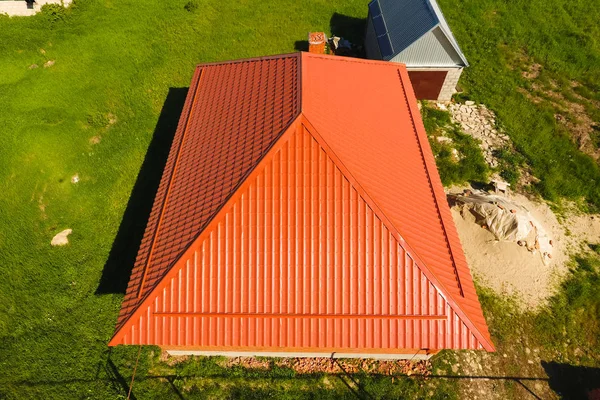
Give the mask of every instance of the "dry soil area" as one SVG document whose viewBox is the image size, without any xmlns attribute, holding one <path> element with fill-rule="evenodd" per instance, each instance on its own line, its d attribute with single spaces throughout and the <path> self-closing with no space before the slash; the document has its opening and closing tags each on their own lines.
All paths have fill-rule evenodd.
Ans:
<svg viewBox="0 0 600 400">
<path fill-rule="evenodd" d="M 600 215 L 579 215 L 571 211 L 560 221 L 547 204 L 542 200 L 532 200 L 515 192 L 508 195 L 510 201 L 528 209 L 534 219 L 542 225 L 552 240 L 553 246 L 552 259 L 545 261 L 538 251 L 532 252 L 514 242 L 498 241 L 492 233 L 475 223 L 475 216 L 457 207 L 452 207 L 452 213 L 472 274 L 479 283 L 492 289 L 499 294 L 506 294 L 519 297 L 524 307 L 537 307 L 552 295 L 568 269 L 571 256 L 586 250 L 588 243 L 600 243 Z M 457 193 L 466 188 L 450 188 L 448 192 Z"/>
</svg>

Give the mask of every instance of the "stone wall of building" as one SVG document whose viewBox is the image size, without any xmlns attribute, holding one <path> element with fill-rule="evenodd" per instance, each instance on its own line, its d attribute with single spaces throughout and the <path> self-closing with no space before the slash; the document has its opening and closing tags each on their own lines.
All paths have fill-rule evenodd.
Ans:
<svg viewBox="0 0 600 400">
<path fill-rule="evenodd" d="M 438 100 L 441 101 L 450 101 L 452 96 L 456 92 L 456 88 L 461 74 L 464 68 L 449 68 L 447 75 L 439 95 Z"/>
</svg>

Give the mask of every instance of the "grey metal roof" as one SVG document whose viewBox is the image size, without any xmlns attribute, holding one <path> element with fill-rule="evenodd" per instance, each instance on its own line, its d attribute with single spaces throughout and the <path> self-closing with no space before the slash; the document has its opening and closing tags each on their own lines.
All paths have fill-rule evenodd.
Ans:
<svg viewBox="0 0 600 400">
<path fill-rule="evenodd" d="M 466 67 L 468 63 L 449 27 L 436 0 L 374 0 L 369 3 L 369 11 L 375 30 L 381 54 L 384 60 L 391 60 L 411 46 L 410 54 L 415 55 L 417 59 L 423 59 L 427 57 L 433 57 L 434 62 L 449 58 L 457 60 Z M 420 45 L 416 42 L 425 35 L 433 31 L 437 26 L 446 37 L 451 47 L 445 46 L 427 46 L 425 54 L 418 55 Z M 426 40 L 421 42 L 430 44 L 431 40 Z M 448 52 L 456 52 L 449 56 Z M 433 49 L 437 48 L 437 54 Z"/>
</svg>

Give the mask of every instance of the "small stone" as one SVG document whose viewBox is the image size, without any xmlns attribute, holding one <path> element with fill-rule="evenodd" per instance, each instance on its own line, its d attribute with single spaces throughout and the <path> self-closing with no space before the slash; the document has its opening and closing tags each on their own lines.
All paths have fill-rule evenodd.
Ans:
<svg viewBox="0 0 600 400">
<path fill-rule="evenodd" d="M 71 179 L 71 183 L 75 184 L 79 182 L 80 178 L 79 178 L 78 174 L 75 174 Z"/>
<path fill-rule="evenodd" d="M 51 241 L 51 245 L 54 246 L 63 246 L 69 243 L 67 236 L 72 233 L 72 229 L 65 229 L 53 237 Z"/>
<path fill-rule="evenodd" d="M 532 351 L 528 348 L 525 348 L 525 350 L 526 354 L 530 354 L 531 352 Z"/>
<path fill-rule="evenodd" d="M 55 60 L 51 60 L 47 61 L 44 65 L 44 68 L 48 68 L 53 66 L 55 64 Z"/>
<path fill-rule="evenodd" d="M 46 53 L 46 52 L 43 48 L 39 48 L 41 49 L 39 50 L 41 54 L 45 55 Z"/>
<path fill-rule="evenodd" d="M 475 102 L 473 101 L 467 100 L 469 101 L 465 101 L 465 105 L 470 106 L 476 105 L 475 104 Z"/>
<path fill-rule="evenodd" d="M 39 67 L 37 64 L 33 64 L 29 66 L 28 69 L 33 70 L 31 69 L 35 69 Z"/>
<path fill-rule="evenodd" d="M 453 148 L 451 152 L 452 156 L 452 157 L 456 162 L 460 160 L 461 159 L 460 154 L 457 149 Z"/>
<path fill-rule="evenodd" d="M 439 143 L 450 143 L 454 141 L 451 138 L 443 136 L 437 136 L 436 139 Z"/>
<path fill-rule="evenodd" d="M 533 360 L 528 360 L 527 363 L 531 365 L 535 363 L 534 362 Z"/>
<path fill-rule="evenodd" d="M 446 105 L 445 105 L 441 103 L 436 103 L 436 104 L 438 108 L 438 109 L 446 111 L 447 109 Z"/>
</svg>

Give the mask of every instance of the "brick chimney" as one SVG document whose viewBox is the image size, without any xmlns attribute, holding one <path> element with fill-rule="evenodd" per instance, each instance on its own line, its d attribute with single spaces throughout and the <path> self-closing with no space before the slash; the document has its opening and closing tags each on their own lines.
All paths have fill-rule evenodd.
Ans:
<svg viewBox="0 0 600 400">
<path fill-rule="evenodd" d="M 310 53 L 325 54 L 326 37 L 324 32 L 310 32 L 308 36 L 309 50 Z"/>
</svg>

